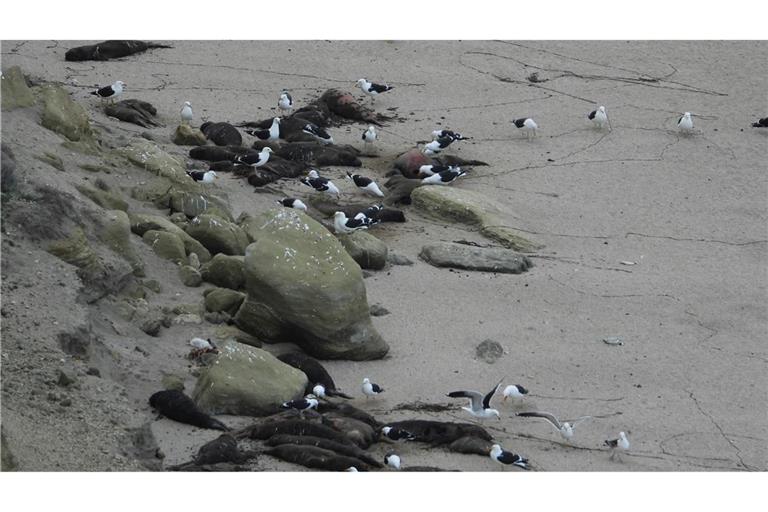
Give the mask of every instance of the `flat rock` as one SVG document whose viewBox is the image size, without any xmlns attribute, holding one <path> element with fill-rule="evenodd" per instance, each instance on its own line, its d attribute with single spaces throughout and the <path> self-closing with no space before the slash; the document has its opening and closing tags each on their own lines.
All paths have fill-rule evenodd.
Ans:
<svg viewBox="0 0 768 512">
<path fill-rule="evenodd" d="M 449 267 L 469 270 L 517 274 L 527 271 L 532 265 L 531 261 L 525 256 L 504 248 L 486 248 L 446 242 L 442 242 L 424 246 L 419 255 L 421 259 L 436 267 Z"/>
</svg>

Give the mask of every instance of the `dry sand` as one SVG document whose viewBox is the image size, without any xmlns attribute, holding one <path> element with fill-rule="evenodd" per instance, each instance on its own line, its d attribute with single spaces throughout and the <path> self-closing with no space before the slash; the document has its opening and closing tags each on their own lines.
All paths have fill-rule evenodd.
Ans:
<svg viewBox="0 0 768 512">
<path fill-rule="evenodd" d="M 530 388 L 525 407 L 548 410 L 562 417 L 594 416 L 579 427 L 570 447 L 544 421 L 508 417 L 517 409 L 502 404 L 502 421 L 487 422 L 504 447 L 527 455 L 537 470 L 766 470 L 766 242 L 766 135 L 748 125 L 765 114 L 768 71 L 765 42 L 271 42 L 173 42 L 174 47 L 107 62 L 65 63 L 65 49 L 90 42 L 34 41 L 2 43 L 2 68 L 17 64 L 34 77 L 63 82 L 96 122 L 118 135 L 135 136 L 144 129 L 104 117 L 89 91 L 120 78 L 128 84 L 127 95 L 155 104 L 167 126 L 150 131 L 162 135 L 171 133 L 183 100 L 193 102 L 197 125 L 203 120 L 239 122 L 271 116 L 280 89 L 289 88 L 299 106 L 330 86 L 351 89 L 360 76 L 396 86 L 376 101 L 377 109 L 393 108 L 406 122 L 390 124 L 379 132 L 382 157 L 394 156 L 439 127 L 450 127 L 474 138 L 451 146 L 456 155 L 490 162 L 454 186 L 478 191 L 509 206 L 509 224 L 546 246 L 534 256 L 535 268 L 523 275 L 456 272 L 431 267 L 416 258 L 423 242 L 465 239 L 486 243 L 478 234 L 430 220 L 407 207 L 408 223 L 375 229 L 391 250 L 415 260 L 415 265 L 391 267 L 366 279 L 368 299 L 392 312 L 373 321 L 392 349 L 383 361 L 326 363 L 339 386 L 361 397 L 353 402 L 384 420 L 417 417 L 464 421 L 463 401 L 444 397 L 450 389 L 487 389 L 501 378 Z M 154 418 L 146 401 L 164 372 L 186 372 L 186 339 L 213 331 L 211 324 L 170 328 L 157 340 L 120 321 L 106 303 L 89 312 L 69 306 L 78 286 L 74 271 L 9 227 L 3 237 L 3 427 L 22 470 L 135 470 L 141 466 L 120 453 L 127 431 Z M 57 366 L 82 368 L 58 350 L 54 334 L 90 315 L 119 361 L 103 379 L 83 375 L 71 407 L 61 407 L 44 399 Z M 66 188 L 91 176 L 71 164 L 63 174 L 29 157 L 42 147 L 57 147 L 59 137 L 37 126 L 35 118 L 15 110 L 3 115 L 3 139 L 16 151 L 21 173 L 34 174 Z M 183 461 L 216 433 L 161 420 L 152 427 L 169 464 Z M 477 471 L 499 471 L 489 459 L 408 445 L 401 449 L 402 463 Z M 198 301 L 200 290 L 182 287 L 172 264 L 158 259 L 137 240 L 149 277 L 164 285 L 152 304 Z M 270 207 L 277 193 L 257 194 L 244 182 L 225 178 L 217 184 L 228 195 L 234 215 Z M 628 432 L 633 447 L 621 462 L 610 461 L 601 443 L 621 430 Z M 506 354 L 492 365 L 474 358 L 474 347 L 486 338 L 501 342 Z M 416 401 L 452 404 L 456 410 L 442 413 L 389 412 L 395 406 Z M 602 133 L 590 127 L 585 115 L 599 104 L 606 105 L 614 130 Z M 534 116 L 541 130 L 538 138 L 528 141 L 508 123 L 519 116 Z M 366 375 L 387 389 L 383 396 L 366 404 L 358 389 Z M 681 138 L 674 125 L 681 112 L 693 112 L 697 134 Z M 363 124 L 333 131 L 337 143 L 358 143 Z M 105 178 L 117 185 L 130 185 L 135 168 Z M 264 456 L 255 468 L 297 470 Z M 307 193 L 299 184 L 281 182 L 273 189 Z M 622 336 L 624 346 L 609 346 L 599 341 L 605 336 Z M 344 169 L 334 167 L 328 174 L 340 180 Z M 247 418 L 224 418 L 234 424 L 246 424 Z M 167 149 L 183 155 L 186 149 L 167 145 Z M 536 71 L 540 83 L 525 80 Z M 130 332 L 130 343 L 115 332 Z M 132 350 L 143 346 L 149 358 Z"/>
</svg>

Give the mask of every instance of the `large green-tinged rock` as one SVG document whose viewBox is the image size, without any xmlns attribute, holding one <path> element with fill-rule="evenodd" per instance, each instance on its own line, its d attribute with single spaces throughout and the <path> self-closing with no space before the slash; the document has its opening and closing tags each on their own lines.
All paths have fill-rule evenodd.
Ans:
<svg viewBox="0 0 768 512">
<path fill-rule="evenodd" d="M 214 216 L 227 222 L 231 221 L 232 217 L 227 207 L 223 202 L 208 195 L 193 191 L 177 190 L 172 190 L 169 196 L 169 201 L 168 205 L 172 212 L 183 212 L 187 217 L 192 218 L 205 214 L 209 216 Z"/>
<path fill-rule="evenodd" d="M 129 145 L 117 150 L 118 154 L 123 156 L 136 165 L 150 172 L 186 187 L 198 187 L 186 173 L 185 165 L 183 160 L 169 154 L 152 142 L 142 139 L 137 139 Z"/>
<path fill-rule="evenodd" d="M 192 287 L 197 287 L 201 285 L 203 280 L 201 275 L 199 271 L 191 266 L 187 265 L 182 265 L 179 269 L 179 277 L 181 281 L 185 286 Z"/>
<path fill-rule="evenodd" d="M 78 191 L 90 199 L 95 203 L 103 208 L 111 210 L 121 210 L 124 212 L 128 211 L 129 207 L 128 203 L 123 199 L 114 193 L 107 191 L 93 188 L 83 185 L 75 185 Z"/>
<path fill-rule="evenodd" d="M 234 315 L 241 305 L 247 294 L 226 288 L 217 288 L 208 292 L 205 296 L 205 307 L 207 311 L 214 312 L 226 312 Z"/>
<path fill-rule="evenodd" d="M 237 342 L 256 347 L 262 347 L 262 342 L 257 338 L 243 331 L 232 325 L 220 325 L 214 332 L 217 340 L 233 340 Z"/>
<path fill-rule="evenodd" d="M 384 357 L 389 347 L 372 325 L 361 270 L 337 239 L 322 225 L 298 209 L 274 209 L 244 220 L 242 226 L 254 243 L 248 246 L 245 257 L 245 272 L 248 297 L 239 310 L 235 318 L 236 324 L 242 329 L 267 342 L 293 342 L 299 344 L 310 354 L 318 358 L 364 360 Z"/>
<path fill-rule="evenodd" d="M 243 255 L 249 242 L 247 235 L 240 226 L 222 219 L 216 216 L 203 214 L 198 216 L 191 220 L 186 230 L 188 234 L 197 240 L 213 254 L 223 253 L 227 255 Z"/>
<path fill-rule="evenodd" d="M 156 177 L 138 183 L 132 187 L 130 192 L 131 197 L 139 201 L 146 201 L 151 202 L 160 207 L 167 207 L 169 203 L 171 193 L 177 185 L 172 181 L 166 178 L 160 177 Z"/>
<path fill-rule="evenodd" d="M 92 248 L 84 232 L 81 228 L 76 228 L 68 238 L 51 243 L 48 247 L 48 252 L 68 263 L 82 269 L 95 272 L 99 270 L 100 264 L 98 257 Z"/>
<path fill-rule="evenodd" d="M 200 270 L 202 276 L 205 281 L 220 287 L 236 290 L 242 289 L 245 285 L 244 260 L 244 256 L 229 256 L 221 253 L 216 255 L 208 262 L 203 265 Z"/>
<path fill-rule="evenodd" d="M 385 243 L 374 236 L 364 231 L 357 231 L 350 234 L 343 234 L 337 236 L 339 240 L 351 257 L 364 269 L 380 270 L 386 265 L 388 249 Z"/>
<path fill-rule="evenodd" d="M 178 236 L 172 233 L 161 231 L 150 230 L 145 232 L 142 238 L 147 244 L 151 246 L 155 253 L 162 258 L 170 260 L 176 263 L 187 263 L 186 254 L 184 246 L 182 242 Z"/>
<path fill-rule="evenodd" d="M 92 132 L 87 114 L 83 107 L 72 100 L 68 92 L 58 85 L 43 85 L 40 92 L 43 103 L 43 108 L 41 122 L 43 126 L 65 137 L 71 141 L 83 141 L 92 137 Z"/>
<path fill-rule="evenodd" d="M 200 146 L 206 144 L 207 140 L 204 134 L 198 129 L 186 124 L 182 124 L 177 127 L 175 131 L 172 139 L 175 144 L 180 145 Z"/>
<path fill-rule="evenodd" d="M 519 235 L 511 228 L 504 225 L 504 208 L 499 204 L 476 192 L 455 187 L 433 186 L 423 186 L 415 189 L 411 194 L 412 204 L 419 209 L 444 221 L 448 220 L 473 226 L 480 229 L 481 234 L 498 242 L 506 247 L 524 252 L 529 252 L 538 250 L 541 246 Z"/>
<path fill-rule="evenodd" d="M 134 274 L 141 276 L 144 275 L 144 266 L 130 241 L 131 232 L 130 227 L 130 222 L 127 214 L 121 210 L 113 210 L 107 212 L 103 219 L 103 226 L 100 236 L 105 245 L 128 262 L 134 270 Z"/>
<path fill-rule="evenodd" d="M 148 230 L 165 231 L 177 235 L 181 240 L 184 245 L 185 249 L 187 255 L 195 253 L 201 263 L 208 262 L 211 258 L 211 254 L 204 246 L 167 218 L 156 215 L 140 213 L 129 213 L 129 217 L 132 231 L 142 237 Z"/>
<path fill-rule="evenodd" d="M 419 256 L 426 262 L 438 267 L 447 267 L 490 272 L 519 274 L 528 270 L 533 265 L 527 257 L 505 248 L 486 248 L 446 242 L 440 242 L 427 245 L 423 247 Z"/>
<path fill-rule="evenodd" d="M 28 86 L 21 70 L 18 66 L 13 66 L 2 72 L 1 100 L 2 106 L 2 110 L 11 110 L 15 108 L 31 106 L 35 104 L 35 98 L 33 92 Z"/>
<path fill-rule="evenodd" d="M 272 414 L 280 410 L 280 405 L 284 402 L 302 397 L 307 383 L 307 377 L 303 372 L 283 363 L 264 350 L 232 341 L 226 341 L 219 344 L 219 354 L 200 376 L 192 396 L 199 408 L 210 414 L 225 414 L 259 416 Z"/>
</svg>

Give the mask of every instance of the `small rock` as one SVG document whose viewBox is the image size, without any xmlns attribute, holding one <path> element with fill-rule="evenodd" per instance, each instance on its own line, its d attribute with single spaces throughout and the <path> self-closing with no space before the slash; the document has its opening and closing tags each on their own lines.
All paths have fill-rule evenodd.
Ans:
<svg viewBox="0 0 768 512">
<path fill-rule="evenodd" d="M 390 264 L 394 265 L 409 266 L 415 263 L 409 258 L 405 256 L 395 253 L 389 252 L 387 256 L 387 260 Z"/>
<path fill-rule="evenodd" d="M 201 285 L 203 280 L 201 273 L 193 266 L 189 265 L 182 265 L 179 269 L 179 277 L 181 281 L 185 286 L 192 287 L 197 287 Z M 191 252 L 190 257 L 194 256 L 195 259 L 197 259 L 197 255 Z M 199 268 L 199 260 L 197 264 Z"/>
<path fill-rule="evenodd" d="M 56 393 L 50 392 L 47 395 L 47 399 L 52 402 L 55 402 L 59 400 L 59 396 Z"/>
<path fill-rule="evenodd" d="M 162 287 L 159 281 L 155 280 L 146 280 L 142 282 L 143 286 L 152 291 L 158 294 L 162 292 Z"/>
<path fill-rule="evenodd" d="M 201 324 L 203 321 L 201 317 L 196 314 L 183 314 L 175 317 L 172 321 L 174 325 L 189 324 Z"/>
<path fill-rule="evenodd" d="M 177 375 L 168 374 L 163 376 L 161 382 L 163 389 L 170 390 L 174 390 L 183 391 L 185 387 L 183 378 Z"/>
<path fill-rule="evenodd" d="M 483 360 L 487 363 L 492 364 L 503 355 L 503 347 L 498 342 L 488 339 L 486 339 L 476 347 L 476 357 Z"/>
<path fill-rule="evenodd" d="M 370 307 L 370 315 L 375 317 L 384 316 L 390 314 L 390 311 L 385 308 L 379 304 L 375 304 Z"/>
<path fill-rule="evenodd" d="M 227 322 L 231 320 L 231 315 L 224 311 L 219 312 L 206 312 L 204 316 L 205 320 L 210 323 L 215 324 L 221 324 Z"/>
<path fill-rule="evenodd" d="M 63 370 L 60 369 L 56 371 L 58 375 L 57 380 L 57 385 L 64 387 L 68 387 L 76 382 L 75 377 L 69 374 Z"/>
<path fill-rule="evenodd" d="M 65 407 L 68 407 L 72 405 L 72 400 L 68 398 L 64 398 L 59 404 Z"/>
<path fill-rule="evenodd" d="M 140 325 L 140 329 L 147 334 L 151 336 L 155 337 L 159 336 L 160 331 L 162 327 L 162 319 L 158 318 L 150 319 L 145 321 Z"/>
<path fill-rule="evenodd" d="M 95 376 L 97 377 L 101 377 L 100 371 L 98 368 L 94 367 L 89 367 L 86 372 L 87 375 Z"/>
</svg>

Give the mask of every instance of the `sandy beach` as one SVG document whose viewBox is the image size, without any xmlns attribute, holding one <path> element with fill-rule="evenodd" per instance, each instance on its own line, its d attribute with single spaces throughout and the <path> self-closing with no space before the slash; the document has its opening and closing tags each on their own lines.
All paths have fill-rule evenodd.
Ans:
<svg viewBox="0 0 768 512">
<path fill-rule="evenodd" d="M 519 275 L 435 268 L 417 257 L 425 243 L 464 240 L 492 246 L 477 230 L 428 217 L 412 206 L 404 206 L 407 223 L 380 225 L 369 231 L 414 265 L 390 265 L 364 279 L 368 301 L 391 312 L 372 321 L 391 348 L 385 359 L 361 362 L 338 360 L 323 362 L 339 386 L 356 397 L 352 403 L 384 421 L 417 418 L 467 422 L 463 401 L 445 397 L 456 388 L 486 391 L 499 381 L 522 384 L 531 391 L 520 406 L 495 400 L 502 418 L 484 422 L 490 433 L 507 449 L 526 455 L 535 471 L 766 471 L 768 438 L 766 380 L 768 223 L 767 130 L 749 125 L 765 115 L 768 66 L 766 42 L 410 41 L 168 41 L 173 46 L 106 62 L 65 62 L 65 50 L 95 41 L 3 41 L 2 71 L 17 65 L 34 81 L 59 82 L 87 112 L 93 126 L 114 141 L 132 141 L 144 131 L 169 140 L 184 100 L 194 104 L 196 121 L 254 122 L 275 115 L 278 92 L 287 88 L 301 106 L 333 86 L 363 98 L 354 81 L 363 76 L 395 87 L 375 100 L 374 109 L 398 116 L 379 130 L 379 158 L 364 159 L 361 171 L 382 181 L 391 161 L 439 128 L 450 128 L 472 137 L 451 146 L 452 155 L 489 162 L 451 186 L 476 192 L 505 206 L 505 224 L 543 247 L 528 255 L 535 266 Z M 146 401 L 166 374 L 181 376 L 190 391 L 196 380 L 186 356 L 191 336 L 213 336 L 218 326 L 209 323 L 173 325 L 152 338 L 120 316 L 117 304 L 108 297 L 89 305 L 74 303 L 80 283 L 74 268 L 46 252 L 47 242 L 4 220 L 2 235 L 2 431 L 19 471 L 139 471 L 147 469 L 129 448 L 134 430 L 148 423 L 168 466 L 183 462 L 220 433 L 157 418 Z M 77 166 L 91 159 L 61 146 L 62 137 L 40 126 L 32 107 L 2 111 L 2 142 L 14 151 L 19 185 L 42 183 L 80 197 L 74 186 L 102 179 L 114 190 L 124 190 L 150 175 L 136 167 L 95 174 Z M 309 190 L 295 180 L 280 180 L 259 194 L 246 182 L 226 175 L 213 186 L 235 216 L 263 212 L 284 195 L 307 196 Z M 174 263 L 159 258 L 136 236 L 132 243 L 145 265 L 146 278 L 162 285 L 146 299 L 153 308 L 200 302 L 202 289 L 183 286 Z M 164 126 L 147 129 L 106 117 L 90 91 L 119 79 L 127 83 L 126 97 L 151 102 Z M 406 443 L 399 450 L 404 463 L 465 471 L 501 471 L 501 467 L 486 458 Z M 106 349 L 93 361 L 78 360 L 60 350 L 58 334 L 88 323 Z M 588 415 L 569 445 L 544 421 L 513 417 L 521 410 L 545 410 L 565 419 Z M 619 461 L 610 460 L 603 441 L 626 431 L 633 446 Z M 332 129 L 336 143 L 358 145 L 365 125 L 359 122 Z M 476 357 L 475 348 L 487 338 L 501 344 L 505 353 L 492 364 Z M 606 105 L 612 130 L 596 130 L 585 116 L 599 105 Z M 264 456 L 251 463 L 251 469 L 299 471 L 305 469 Z M 532 116 L 540 126 L 536 138 L 524 138 L 509 121 Z M 365 376 L 387 390 L 368 402 L 359 390 Z M 675 123 L 685 111 L 693 113 L 695 133 L 680 135 Z M 34 157 L 47 150 L 62 157 L 64 173 Z M 64 391 L 56 382 L 59 368 L 76 376 L 77 386 Z M 188 148 L 166 141 L 163 150 L 188 159 Z M 324 174 L 342 183 L 347 167 L 327 167 Z M 438 413 L 413 410 L 418 402 L 448 406 Z M 132 211 L 160 212 L 126 196 Z M 246 426 L 250 418 L 221 416 L 233 426 Z M 601 339 L 620 336 L 624 345 L 610 346 Z M 370 450 L 382 459 L 387 446 L 375 445 Z"/>
</svg>

